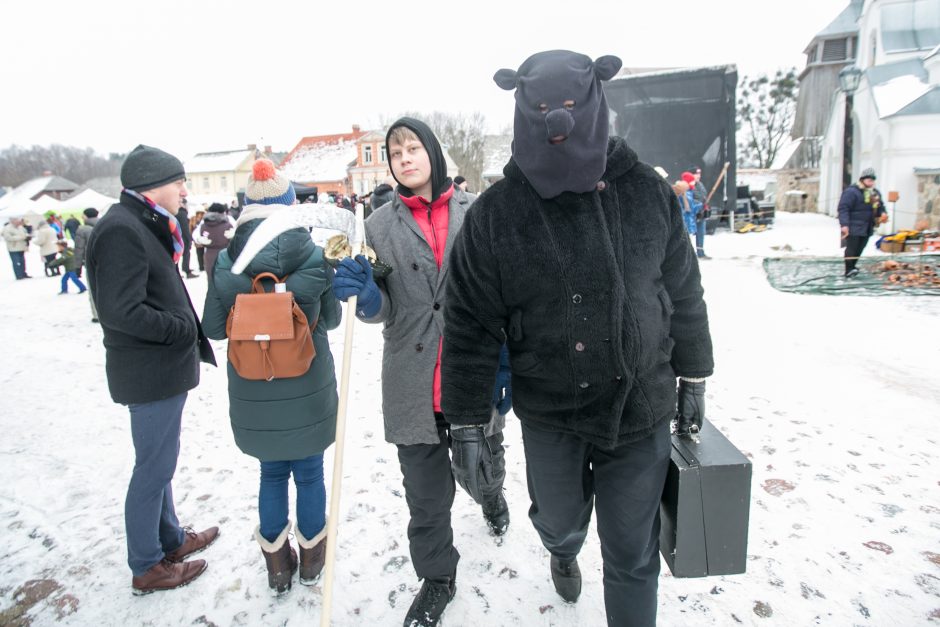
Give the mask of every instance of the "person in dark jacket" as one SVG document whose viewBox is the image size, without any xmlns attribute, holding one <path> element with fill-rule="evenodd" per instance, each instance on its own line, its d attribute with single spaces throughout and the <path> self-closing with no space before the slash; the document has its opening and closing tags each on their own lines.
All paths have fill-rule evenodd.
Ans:
<svg viewBox="0 0 940 627">
<path fill-rule="evenodd" d="M 332 271 L 325 265 L 322 248 L 314 244 L 304 228 L 288 230 L 266 245 L 239 276 L 230 271 L 251 234 L 270 214 L 294 203 L 292 183 L 277 173 L 271 160 L 259 159 L 255 163 L 245 191 L 245 206 L 237 222 L 234 238 L 218 257 L 208 291 L 203 318 L 208 336 L 216 340 L 226 338 L 226 320 L 238 294 L 250 293 L 253 277 L 267 271 L 283 279 L 313 328 L 314 359 L 307 373 L 296 377 L 260 381 L 241 378 L 230 362 L 228 366 L 230 417 L 236 443 L 243 452 L 260 459 L 259 524 L 254 533 L 266 560 L 269 586 L 279 593 L 288 591 L 299 562 L 287 537 L 292 526 L 289 519 L 288 482 L 292 473 L 297 493 L 295 532 L 300 550 L 300 583 L 313 586 L 324 564 L 326 543 L 326 495 L 323 470 L 323 452 L 334 441 L 338 400 L 334 364 L 326 332 L 339 326 L 342 310 L 330 286 Z"/>
<path fill-rule="evenodd" d="M 368 212 L 365 217 L 368 217 L 372 213 L 393 200 L 395 194 L 393 186 L 387 181 L 378 185 L 374 190 L 371 196 Z"/>
<path fill-rule="evenodd" d="M 192 236 L 186 198 L 184 199 L 177 216 L 183 241 L 183 250 L 181 258 L 182 270 L 187 278 L 195 278 L 199 275 L 195 273 L 191 270 L 190 262 L 191 258 Z"/>
<path fill-rule="evenodd" d="M 74 242 L 77 231 L 81 224 L 78 219 L 74 216 L 71 216 L 65 221 L 63 229 Z"/>
<path fill-rule="evenodd" d="M 75 255 L 78 262 L 78 267 L 76 272 L 80 279 L 82 276 L 82 270 L 85 263 L 85 252 L 88 240 L 95 224 L 97 223 L 99 214 L 98 210 L 94 208 L 86 208 L 83 212 L 84 223 L 78 229 L 74 238 L 75 244 Z M 89 301 L 92 314 L 91 321 L 97 324 L 98 318 L 93 299 L 89 291 Z"/>
<path fill-rule="evenodd" d="M 128 154 L 121 170 L 122 191 L 119 203 L 112 205 L 89 236 L 85 256 L 91 292 L 102 326 L 108 384 L 113 401 L 129 406 L 131 434 L 136 456 L 125 505 L 128 558 L 135 595 L 181 587 L 199 576 L 207 568 L 204 560 L 185 561 L 187 557 L 206 548 L 218 536 L 218 526 L 197 533 L 180 525 L 176 515 L 171 483 L 175 472 L 180 444 L 181 418 L 188 391 L 199 384 L 200 361 L 215 365 L 214 355 L 175 264 L 183 251 L 176 215 L 182 199 L 187 195 L 183 165 L 177 158 L 157 148 L 140 145 Z"/>
<path fill-rule="evenodd" d="M 873 168 L 867 168 L 862 171 L 858 183 L 847 188 L 842 193 L 838 207 L 838 215 L 843 243 L 845 247 L 845 277 L 852 278 L 858 275 L 857 262 L 874 231 L 875 225 L 886 222 L 888 218 L 880 192 L 875 186 L 876 176 Z"/>
<path fill-rule="evenodd" d="M 698 266 L 675 194 L 663 178 L 642 162 L 622 138 L 608 137 L 608 109 L 600 81 L 611 79 L 622 66 L 618 57 L 589 58 L 566 50 L 534 54 L 517 70 L 500 70 L 494 77 L 500 88 L 516 91 L 513 155 L 504 169 L 505 178 L 483 192 L 468 212 L 451 254 L 451 276 L 448 282 L 442 364 L 442 408 L 451 426 L 483 424 L 490 406 L 484 399 L 504 341 L 508 337 L 514 411 L 521 420 L 531 506 L 529 515 L 550 557 L 549 569 L 556 591 L 566 602 L 576 602 L 582 587 L 577 559 L 595 508 L 601 545 L 606 612 L 611 626 L 656 624 L 659 510 L 670 454 L 670 422 L 677 414 L 677 374 L 681 430 L 692 430 L 702 422 L 704 379 L 713 372 L 712 349 Z"/>
<path fill-rule="evenodd" d="M 197 228 L 197 233 L 193 236 L 196 241 L 204 247 L 204 262 L 207 278 L 211 281 L 216 260 L 220 252 L 228 246 L 234 233 L 234 222 L 228 217 L 226 205 L 219 203 L 212 203 L 208 208 L 207 212 L 202 222 Z"/>
<path fill-rule="evenodd" d="M 376 210 L 365 223 L 366 238 L 378 258 L 391 265 L 394 271 L 375 282 L 370 264 L 364 256 L 342 259 L 334 277 L 334 292 L 342 300 L 358 295 L 356 316 L 368 323 L 383 323 L 382 405 L 386 440 L 397 445 L 410 519 L 408 529 L 410 551 L 416 574 L 424 581 L 406 615 L 403 625 L 429 627 L 436 625 L 456 591 L 456 571 L 460 555 L 454 545 L 450 511 L 456 494 L 455 478 L 482 507 L 483 517 L 494 536 L 506 533 L 510 516 L 502 488 L 505 475 L 502 429 L 512 401 L 509 369 L 499 370 L 494 389 L 495 364 L 489 374 L 490 384 L 481 399 L 491 409 L 476 423 L 480 429 L 450 430 L 440 404 L 441 343 L 444 332 L 443 310 L 450 267 L 449 253 L 463 222 L 464 215 L 475 197 L 455 188 L 447 173 L 443 150 L 430 128 L 423 122 L 405 116 L 391 125 L 386 137 L 390 166 L 398 186 L 393 199 Z M 453 441 L 454 472 L 451 468 L 450 443 Z"/>
</svg>

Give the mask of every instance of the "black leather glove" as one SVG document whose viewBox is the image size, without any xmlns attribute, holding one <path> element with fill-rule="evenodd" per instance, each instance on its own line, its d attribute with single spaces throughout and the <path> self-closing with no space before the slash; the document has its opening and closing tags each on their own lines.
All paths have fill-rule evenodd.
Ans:
<svg viewBox="0 0 940 627">
<path fill-rule="evenodd" d="M 485 435 L 484 426 L 451 427 L 450 432 L 451 437 L 452 465 L 453 474 L 456 481 L 477 503 L 482 504 L 483 498 L 483 487 L 493 482 L 493 459 Z"/>
<path fill-rule="evenodd" d="M 705 381 L 693 382 L 680 378 L 678 383 L 677 422 L 676 432 L 681 435 L 694 434 L 700 432 L 705 414 Z"/>
</svg>

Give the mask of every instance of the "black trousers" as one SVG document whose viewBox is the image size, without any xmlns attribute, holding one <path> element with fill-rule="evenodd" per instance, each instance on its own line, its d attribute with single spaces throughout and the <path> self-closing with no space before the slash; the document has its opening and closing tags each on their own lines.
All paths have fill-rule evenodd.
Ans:
<svg viewBox="0 0 940 627">
<path fill-rule="evenodd" d="M 455 496 L 455 483 L 451 469 L 449 438 L 447 427 L 442 415 L 436 414 L 440 442 L 436 444 L 398 445 L 398 455 L 402 473 L 406 500 L 410 514 L 408 533 L 411 558 L 418 577 L 432 579 L 444 577 L 454 577 L 460 556 L 453 544 L 453 530 L 451 524 L 451 509 Z"/>
<path fill-rule="evenodd" d="M 850 235 L 846 237 L 845 258 L 845 271 L 846 275 L 855 268 L 858 260 L 866 246 L 870 236 L 854 236 Z"/>
<path fill-rule="evenodd" d="M 198 266 L 200 272 L 204 272 L 205 270 L 204 256 L 205 250 L 202 246 L 195 247 Z"/>
<path fill-rule="evenodd" d="M 182 269 L 185 274 L 191 273 L 190 260 L 191 262 L 191 242 L 185 240 L 184 243 L 181 260 L 182 264 Z"/>
<path fill-rule="evenodd" d="M 527 468 L 527 480 L 531 503 L 529 515 L 546 549 L 559 559 L 568 560 L 577 556 L 584 542 L 593 510 L 597 511 L 597 526 L 602 555 L 605 605 L 609 627 L 654 626 L 656 622 L 658 579 L 660 569 L 659 546 L 659 506 L 664 486 L 671 446 L 668 420 L 663 420 L 652 435 L 639 441 L 619 446 L 612 450 L 602 449 L 574 435 L 544 430 L 523 421 L 522 430 Z"/>
</svg>

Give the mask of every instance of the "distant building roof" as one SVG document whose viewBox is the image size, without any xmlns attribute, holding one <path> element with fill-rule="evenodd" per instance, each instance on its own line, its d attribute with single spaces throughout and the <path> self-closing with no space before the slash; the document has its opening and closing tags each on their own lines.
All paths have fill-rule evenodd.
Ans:
<svg viewBox="0 0 940 627">
<path fill-rule="evenodd" d="M 869 85 L 873 86 L 883 84 L 900 76 L 911 75 L 924 82 L 928 81 L 928 75 L 924 67 L 923 61 L 918 58 L 911 58 L 895 62 L 872 66 L 865 70 L 865 75 L 868 81 Z"/>
<path fill-rule="evenodd" d="M 814 39 L 827 38 L 842 35 L 853 34 L 858 32 L 858 19 L 862 12 L 864 2 L 861 0 L 851 0 L 849 5 L 828 25 L 816 35 Z"/>
<path fill-rule="evenodd" d="M 85 190 L 90 189 L 107 197 L 118 198 L 123 187 L 120 182 L 120 177 L 116 175 L 114 176 L 96 177 L 88 180 L 66 198 L 71 198 L 76 196 Z"/>
<path fill-rule="evenodd" d="M 282 172 L 289 180 L 304 183 L 312 183 L 344 180 L 347 176 L 348 168 L 356 162 L 358 148 L 355 141 L 340 140 L 336 143 L 318 143 L 306 145 L 298 145 L 282 165 Z"/>
<path fill-rule="evenodd" d="M 306 136 L 301 139 L 282 162 L 282 165 L 286 165 L 294 159 L 295 155 L 303 150 L 312 146 L 322 145 L 335 145 L 341 142 L 354 142 L 367 132 L 360 129 L 359 125 L 352 125 L 352 132 L 315 136 Z"/>
<path fill-rule="evenodd" d="M 933 86 L 930 90 L 925 93 L 897 111 L 893 116 L 927 115 L 936 114 L 940 114 L 940 86 Z"/>
<path fill-rule="evenodd" d="M 24 200 L 34 200 L 41 195 L 50 192 L 70 192 L 78 188 L 79 185 L 63 177 L 52 175 L 47 175 L 31 179 L 23 183 L 15 188 L 10 192 L 0 197 L 0 208 L 8 207 L 13 202 Z"/>
<path fill-rule="evenodd" d="M 255 155 L 256 149 L 241 149 L 236 150 L 198 153 L 184 163 L 187 174 L 209 172 L 227 172 L 237 170 L 245 160 Z"/>
</svg>

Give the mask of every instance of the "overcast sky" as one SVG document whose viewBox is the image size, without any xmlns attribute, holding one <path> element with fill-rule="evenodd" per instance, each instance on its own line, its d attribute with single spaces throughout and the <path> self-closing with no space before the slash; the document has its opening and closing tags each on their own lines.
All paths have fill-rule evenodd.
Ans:
<svg viewBox="0 0 940 627">
<path fill-rule="evenodd" d="M 492 132 L 512 123 L 513 98 L 491 81 L 496 69 L 515 68 L 531 53 L 551 49 L 569 49 L 595 57 L 609 53 L 620 56 L 627 67 L 677 67 L 736 64 L 740 74 L 771 73 L 779 68 L 805 65 L 804 48 L 847 4 L 849 0 L 789 0 L 785 2 L 713 0 L 662 0 L 638 3 L 625 0 L 577 0 L 573 2 L 495 0 L 384 2 L 363 1 L 220 1 L 55 0 L 40 2 L 2 2 L 0 43 L 0 146 L 60 143 L 124 153 L 140 142 L 156 145 L 186 158 L 195 152 L 238 148 L 248 143 L 271 144 L 275 150 L 288 150 L 304 135 L 347 132 L 354 123 L 368 129 L 402 111 L 482 112 Z"/>
</svg>

